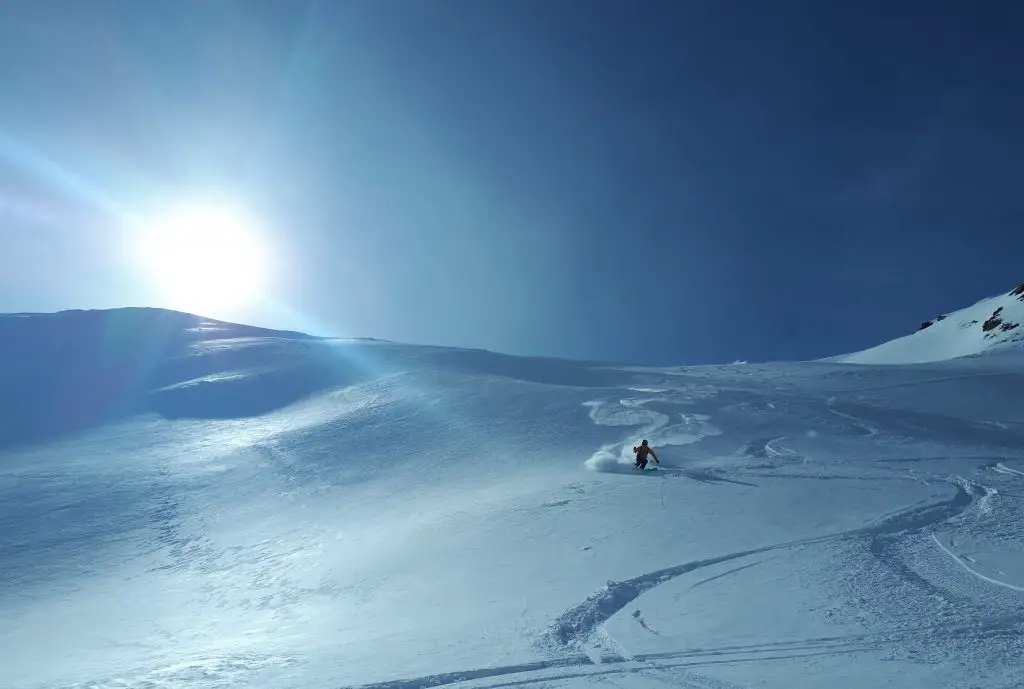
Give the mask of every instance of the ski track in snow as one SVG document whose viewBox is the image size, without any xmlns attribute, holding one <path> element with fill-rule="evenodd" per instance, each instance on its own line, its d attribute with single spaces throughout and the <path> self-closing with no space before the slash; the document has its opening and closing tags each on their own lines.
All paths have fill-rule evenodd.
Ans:
<svg viewBox="0 0 1024 689">
<path fill-rule="evenodd" d="M 732 368 L 728 370 L 663 372 L 628 385 L 618 382 L 584 386 L 601 389 L 606 398 L 580 402 L 593 394 L 573 388 L 570 413 L 578 415 L 581 402 L 602 434 L 585 451 L 616 436 L 615 426 L 629 433 L 603 445 L 584 462 L 585 469 L 602 473 L 634 473 L 631 447 L 646 436 L 657 450 L 685 447 L 700 461 L 686 467 L 661 465 L 659 479 L 685 477 L 701 483 L 731 483 L 736 493 L 756 494 L 760 485 L 720 475 L 729 469 L 711 462 L 740 463 L 740 470 L 731 475 L 767 482 L 774 479 L 847 480 L 863 482 L 857 489 L 874 490 L 873 481 L 913 481 L 953 486 L 952 496 L 935 495 L 908 505 L 914 498 L 886 503 L 850 528 L 792 540 L 794 533 L 766 537 L 748 548 L 717 554 L 701 545 L 701 557 L 608 583 L 587 597 L 554 601 L 554 613 L 529 629 L 523 662 L 440 672 L 424 676 L 352 685 L 361 689 L 416 689 L 470 683 L 479 689 L 520 686 L 590 678 L 610 682 L 615 675 L 640 675 L 652 681 L 702 689 L 735 689 L 735 685 L 694 673 L 695 668 L 877 652 L 902 643 L 960 638 L 976 642 L 1002 636 L 1019 643 L 1024 617 L 1024 603 L 1016 603 L 1024 588 L 1016 583 L 1005 552 L 999 552 L 989 570 L 981 553 L 956 543 L 960 536 L 992 538 L 1010 544 L 1020 535 L 1006 518 L 1001 487 L 1019 485 L 1024 472 L 1015 467 L 1012 453 L 1016 425 L 980 419 L 973 408 L 963 418 L 861 405 L 852 394 L 1006 375 L 1002 372 L 932 377 L 886 384 L 802 392 L 788 379 L 791 369 Z M 698 586 L 777 558 L 785 550 L 809 547 L 847 549 L 883 583 L 876 589 L 850 577 L 857 602 L 867 609 L 900 586 L 939 600 L 961 618 L 937 620 L 915 610 L 910 624 L 888 626 L 882 631 L 680 649 L 630 654 L 609 634 L 607 623 L 648 592 L 688 575 L 728 561 L 727 571 L 708 570 L 692 578 Z M 176 487 L 176 477 L 166 467 L 155 472 L 143 522 L 155 530 L 147 545 L 167 557 L 153 558 L 146 573 L 213 579 L 233 574 L 232 587 L 247 595 L 237 603 L 239 608 L 284 611 L 291 603 L 329 591 L 314 571 L 303 579 L 292 561 L 314 562 L 319 555 L 302 520 L 294 530 L 279 530 L 277 545 L 259 540 L 239 545 L 227 528 L 217 543 L 202 523 L 210 514 L 189 514 L 190 503 Z M 244 683 L 250 671 L 302 663 L 302 657 L 240 653 L 168 665 L 141 674 L 112 668 L 108 680 L 73 686 L 236 686 Z M 308 461 L 320 437 L 314 432 L 293 442 L 299 461 L 267 444 L 238 439 L 247 454 L 235 471 L 272 471 L 282 476 L 281 493 L 318 507 L 314 499 L 326 476 L 337 481 L 338 463 Z M 582 478 L 570 500 L 553 494 L 515 513 L 564 516 L 583 500 L 585 481 L 615 483 L 619 476 Z M 939 435 L 952 418 L 973 432 L 960 453 L 943 454 L 944 437 L 929 445 L 929 434 Z M 413 443 L 423 422 L 431 432 L 456 414 L 446 410 L 435 419 L 410 421 L 404 431 Z M 664 643 L 674 636 L 666 621 L 651 628 L 639 610 L 632 612 L 635 623 Z M 468 403 L 453 394 L 447 401 L 474 407 L 466 422 L 492 426 L 493 417 L 475 410 L 477 401 L 490 398 L 482 394 Z M 527 415 L 534 398 L 522 397 L 520 411 L 533 429 L 560 429 L 557 423 Z M 474 664 L 476 655 L 464 655 L 406 672 L 413 673 Z M 549 383 L 550 369 L 515 383 L 517 395 L 532 385 Z M 856 471 L 842 469 L 847 449 L 857 442 L 873 443 L 867 452 L 850 451 Z M 372 424 L 384 419 L 393 437 L 395 416 L 368 415 L 366 437 L 373 438 Z M 26 536 L 8 554 L 43 550 Z M 975 587 L 998 604 L 981 607 L 971 598 Z M 352 670 L 359 681 L 380 677 L 377 670 Z M 225 491 L 251 485 L 258 497 L 259 481 L 223 485 Z M 960 469 L 962 462 L 980 462 L 976 475 Z M 661 508 L 665 507 L 665 480 L 660 480 Z M 338 428 L 351 434 L 351 416 Z M 323 455 L 333 453 L 333 444 L 323 441 Z M 228 585 L 210 584 L 211 596 Z M 298 492 L 288 482 L 301 482 L 306 492 Z M 866 376 L 860 383 L 894 378 Z M 823 435 L 835 445 L 813 444 Z M 950 577 L 970 583 L 967 587 L 946 581 Z M 833 487 L 818 483 L 805 493 Z M 493 396 L 500 397 L 505 391 L 495 383 Z M 578 385 L 584 374 L 564 379 Z M 979 475 L 992 487 L 967 478 Z M 865 419 L 844 411 L 861 409 Z M 414 470 L 406 477 L 420 487 Z M 566 445 L 575 453 L 579 437 Z M 927 461 L 943 466 L 930 472 Z M 579 420 L 567 414 L 569 428 Z M 495 431 L 499 444 L 509 439 Z M 907 598 L 890 605 L 908 606 Z M 330 418 L 340 418 L 334 406 Z"/>
<path fill-rule="evenodd" d="M 994 470 L 1000 473 L 1007 474 L 1015 475 L 1024 477 L 1024 471 L 1017 470 L 1006 466 L 1000 462 L 995 464 Z"/>
<path fill-rule="evenodd" d="M 598 662 L 582 654 L 529 663 L 454 671 L 407 679 L 346 686 L 341 689 L 421 689 L 467 683 L 480 689 L 520 686 L 585 678 L 597 678 L 657 671 L 678 670 L 685 673 L 679 679 L 684 686 L 700 689 L 730 689 L 738 685 L 693 673 L 690 669 L 742 663 L 780 661 L 881 651 L 896 642 L 925 638 L 945 637 L 954 638 L 965 634 L 992 635 L 1016 632 L 1021 621 L 1012 615 L 982 619 L 957 625 L 940 624 L 875 633 L 853 634 L 704 648 L 700 647 L 667 652 L 604 656 Z M 655 679 L 672 682 L 664 675 L 651 675 Z M 484 683 L 488 678 L 500 681 Z"/>
<path fill-rule="evenodd" d="M 700 389 L 695 391 L 687 390 L 683 397 L 657 398 L 628 398 L 615 401 L 597 400 L 586 402 L 592 422 L 600 426 L 629 426 L 638 427 L 631 435 L 634 439 L 603 445 L 584 463 L 587 468 L 594 471 L 616 473 L 631 471 L 634 463 L 632 447 L 638 443 L 641 436 L 648 439 L 652 447 L 682 446 L 696 443 L 710 436 L 720 435 L 721 431 L 710 423 L 711 417 L 705 414 L 676 412 L 672 414 L 649 408 L 653 404 L 675 407 L 690 404 L 712 393 L 709 389 Z"/>
<path fill-rule="evenodd" d="M 690 562 L 644 574 L 622 582 L 609 581 L 606 587 L 565 612 L 548 627 L 539 643 L 542 648 L 581 650 L 593 636 L 598 627 L 641 595 L 657 586 L 695 570 L 724 562 L 771 551 L 822 543 L 846 537 L 878 537 L 923 529 L 958 516 L 971 507 L 978 492 L 969 482 L 955 481 L 957 493 L 949 500 L 909 508 L 884 517 L 875 524 L 831 535 L 826 535 L 766 546 Z"/>
<path fill-rule="evenodd" d="M 1015 585 L 992 578 L 981 573 L 970 567 L 964 560 L 965 559 L 957 555 L 944 545 L 935 534 L 931 534 L 931 538 L 940 549 L 964 569 L 974 576 L 988 583 L 1015 591 L 1024 592 L 1024 587 Z"/>
<path fill-rule="evenodd" d="M 862 420 L 850 414 L 837 410 L 834 406 L 837 399 L 833 397 L 829 399 L 827 404 L 829 411 L 833 414 L 849 421 L 858 427 L 864 430 L 867 438 L 874 438 L 880 435 L 880 431 L 877 427 L 867 424 Z"/>
<path fill-rule="evenodd" d="M 609 653 L 596 653 L 587 647 L 598 635 L 602 625 L 646 592 L 688 573 L 720 563 L 778 550 L 826 543 L 843 539 L 867 537 L 877 539 L 924 530 L 963 515 L 987 493 L 984 488 L 957 477 L 949 482 L 957 489 L 955 495 L 947 500 L 912 506 L 881 517 L 873 524 L 841 532 L 760 547 L 693 561 L 651 572 L 621 582 L 609 581 L 606 587 L 567 610 L 546 628 L 537 643 L 539 649 L 554 656 L 548 659 L 524 664 L 456 671 L 421 677 L 353 686 L 357 689 L 419 689 L 502 677 L 505 682 L 476 685 L 489 688 L 526 685 L 585 677 L 636 673 L 652 670 L 681 669 L 727 663 L 784 660 L 877 650 L 900 635 L 912 635 L 916 630 L 932 635 L 955 634 L 961 631 L 948 625 L 882 633 L 831 637 L 707 649 L 691 649 L 669 653 L 628 655 L 617 648 Z M 988 628 L 995 631 L 1015 628 L 1020 622 L 1016 615 L 964 624 L 964 629 Z M 699 687 L 727 686 L 715 680 L 703 680 L 686 675 L 687 685 Z M 641 625 L 647 628 L 642 616 L 635 614 Z M 755 566 L 756 562 L 737 569 Z"/>
<path fill-rule="evenodd" d="M 627 657 L 620 655 L 607 656 L 596 662 L 584 654 L 531 663 L 456 671 L 414 678 L 351 686 L 343 689 L 422 689 L 471 682 L 476 686 L 489 689 L 593 677 L 598 678 L 607 676 L 712 666 L 722 664 L 784 660 L 867 651 L 879 648 L 888 637 L 866 635 L 853 635 L 845 637 L 826 637 L 756 644 L 687 649 L 674 652 L 639 654 Z M 712 689 L 733 687 L 729 683 L 687 672 L 684 676 L 684 686 Z M 497 683 L 477 683 L 488 679 L 502 679 Z"/>
</svg>

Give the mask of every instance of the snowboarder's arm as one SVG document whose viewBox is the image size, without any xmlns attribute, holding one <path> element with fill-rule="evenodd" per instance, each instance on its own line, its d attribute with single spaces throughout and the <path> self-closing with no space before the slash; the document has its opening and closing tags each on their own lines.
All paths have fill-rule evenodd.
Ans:
<svg viewBox="0 0 1024 689">
<path fill-rule="evenodd" d="M 652 448 L 650 452 L 656 462 L 660 464 L 660 461 L 656 453 Z"/>
</svg>

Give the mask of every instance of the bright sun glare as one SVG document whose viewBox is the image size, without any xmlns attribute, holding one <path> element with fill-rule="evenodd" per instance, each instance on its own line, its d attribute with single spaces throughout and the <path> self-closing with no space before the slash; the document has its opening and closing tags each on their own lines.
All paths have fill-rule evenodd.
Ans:
<svg viewBox="0 0 1024 689">
<path fill-rule="evenodd" d="M 170 307 L 205 315 L 221 309 L 242 307 L 256 300 L 266 287 L 268 264 L 267 251 L 254 220 L 239 210 L 223 205 L 193 205 L 176 209 L 164 217 L 141 228 L 136 249 L 136 258 L 140 267 Z"/>
</svg>

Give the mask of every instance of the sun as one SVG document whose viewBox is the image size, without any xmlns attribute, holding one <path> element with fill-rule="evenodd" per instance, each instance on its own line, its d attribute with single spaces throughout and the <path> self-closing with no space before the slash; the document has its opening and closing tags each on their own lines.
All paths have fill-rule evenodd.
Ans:
<svg viewBox="0 0 1024 689">
<path fill-rule="evenodd" d="M 137 265 L 160 295 L 162 301 L 172 308 L 204 315 L 212 315 L 216 312 L 244 307 L 263 296 L 268 276 L 268 251 L 256 221 L 241 210 L 225 204 L 192 204 L 174 209 L 157 220 L 144 224 L 137 232 L 134 255 Z"/>
</svg>

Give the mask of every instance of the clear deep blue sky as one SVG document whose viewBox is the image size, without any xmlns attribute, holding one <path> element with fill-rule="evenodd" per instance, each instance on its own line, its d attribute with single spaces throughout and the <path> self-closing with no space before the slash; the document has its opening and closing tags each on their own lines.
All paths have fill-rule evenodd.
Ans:
<svg viewBox="0 0 1024 689">
<path fill-rule="evenodd" d="M 1009 2 L 607 2 L 596 0 L 482 0 L 48 2 L 0 3 L 0 312 L 164 304 L 118 251 L 127 238 L 119 220 L 211 192 L 229 197 L 258 216 L 281 265 L 269 292 L 246 306 L 207 315 L 311 332 L 485 348 L 508 352 L 657 363 L 693 363 L 813 358 L 857 350 L 912 331 L 921 320 L 1010 288 L 1024 278 L 1024 134 L 1024 4 Z"/>
</svg>

